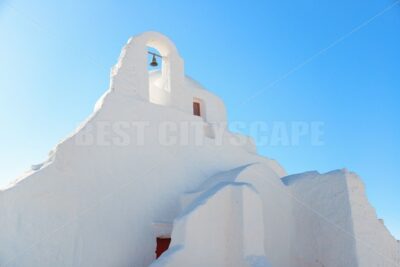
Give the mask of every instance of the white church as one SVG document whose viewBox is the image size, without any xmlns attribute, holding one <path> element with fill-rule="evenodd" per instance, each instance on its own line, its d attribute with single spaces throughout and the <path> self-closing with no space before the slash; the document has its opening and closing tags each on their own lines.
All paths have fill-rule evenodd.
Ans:
<svg viewBox="0 0 400 267">
<path fill-rule="evenodd" d="M 184 62 L 173 43 L 165 36 L 156 32 L 146 32 L 130 39 L 123 49 L 117 63 L 112 69 L 109 89 L 96 104 L 92 115 L 72 134 L 57 145 L 43 164 L 33 166 L 31 170 L 0 193 L 0 267 L 268 267 L 400 267 L 400 242 L 392 236 L 367 200 L 363 183 L 356 174 L 345 170 L 337 170 L 322 174 L 314 171 L 289 176 L 276 161 L 258 155 L 251 138 L 230 132 L 227 128 L 226 110 L 222 100 L 185 75 Z M 161 67 L 149 71 L 149 55 L 152 60 L 150 65 Z"/>
</svg>

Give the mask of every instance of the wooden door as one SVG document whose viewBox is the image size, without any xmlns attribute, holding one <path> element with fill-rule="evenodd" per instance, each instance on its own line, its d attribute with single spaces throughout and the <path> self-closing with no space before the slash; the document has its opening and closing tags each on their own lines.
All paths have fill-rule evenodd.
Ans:
<svg viewBox="0 0 400 267">
<path fill-rule="evenodd" d="M 171 238 L 165 237 L 157 237 L 157 243 L 156 254 L 156 258 L 159 258 L 162 254 L 164 252 L 168 249 L 171 241 Z"/>
<path fill-rule="evenodd" d="M 193 102 L 193 114 L 197 116 L 201 116 L 200 103 L 198 102 Z"/>
</svg>

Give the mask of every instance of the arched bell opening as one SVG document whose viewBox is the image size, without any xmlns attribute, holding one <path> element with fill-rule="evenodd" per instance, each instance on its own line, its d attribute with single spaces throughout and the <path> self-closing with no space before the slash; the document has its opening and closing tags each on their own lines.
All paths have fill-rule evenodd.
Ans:
<svg viewBox="0 0 400 267">
<path fill-rule="evenodd" d="M 154 44 L 147 44 L 147 66 L 149 73 L 149 99 L 151 103 L 163 105 L 168 105 L 170 101 L 171 85 L 170 71 L 170 67 L 168 58 L 168 54 L 162 49 L 158 49 Z"/>
</svg>

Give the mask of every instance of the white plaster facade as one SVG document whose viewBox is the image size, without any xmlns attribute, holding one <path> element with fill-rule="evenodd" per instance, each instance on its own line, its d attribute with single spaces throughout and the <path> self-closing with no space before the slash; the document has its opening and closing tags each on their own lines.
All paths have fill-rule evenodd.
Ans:
<svg viewBox="0 0 400 267">
<path fill-rule="evenodd" d="M 377 218 L 365 195 L 363 186 L 356 175 L 345 170 L 321 174 L 314 172 L 287 176 L 283 168 L 275 161 L 258 155 L 250 138 L 229 132 L 226 128 L 226 111 L 222 101 L 184 74 L 184 63 L 173 43 L 167 37 L 155 32 L 147 32 L 129 40 L 111 74 L 110 88 L 96 105 L 93 115 L 69 137 L 56 146 L 45 163 L 36 166 L 21 179 L 0 192 L 0 266 L 27 267 L 80 266 L 87 267 L 201 266 L 214 267 L 250 266 L 255 267 L 351 267 L 400 266 L 400 245 Z M 160 129 L 166 122 L 179 125 L 187 121 L 200 126 L 201 143 L 197 140 L 199 132 L 179 132 L 175 135 L 177 143 L 165 145 L 160 142 Z M 156 48 L 163 58 L 161 71 L 149 72 L 147 66 L 147 46 Z M 156 236 L 171 236 L 172 241 L 168 250 L 155 261 Z M 146 122 L 139 142 L 121 142 L 121 136 L 138 137 L 137 129 L 127 126 L 127 122 Z M 201 101 L 202 116 L 193 116 L 193 101 Z"/>
</svg>

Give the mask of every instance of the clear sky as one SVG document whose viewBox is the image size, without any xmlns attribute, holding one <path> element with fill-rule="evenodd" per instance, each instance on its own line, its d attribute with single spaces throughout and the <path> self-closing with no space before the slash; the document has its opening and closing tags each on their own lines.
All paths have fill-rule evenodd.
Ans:
<svg viewBox="0 0 400 267">
<path fill-rule="evenodd" d="M 290 174 L 311 170 L 324 172 L 345 167 L 358 173 L 364 179 L 369 199 L 394 235 L 400 239 L 400 183 L 398 171 L 400 159 L 400 4 L 387 0 L 362 0 L 246 1 L 54 1 L 0 0 L 0 122 L 2 126 L 0 133 L 0 184 L 4 185 L 34 164 L 45 160 L 49 150 L 91 113 L 95 102 L 108 87 L 110 69 L 116 62 L 121 49 L 130 36 L 149 30 L 159 31 L 169 36 L 175 43 L 185 61 L 186 72 L 225 100 L 230 121 L 264 121 L 272 125 L 277 121 L 289 125 L 295 121 L 324 123 L 323 145 L 317 146 L 305 138 L 297 145 L 259 145 L 259 152 L 280 162 Z"/>
</svg>

